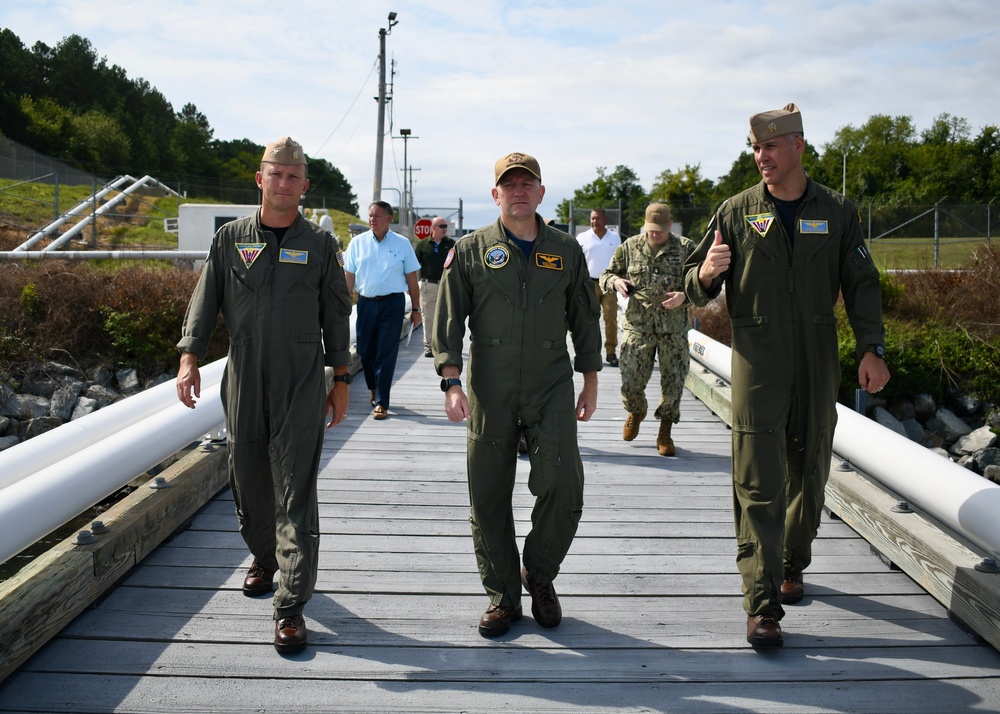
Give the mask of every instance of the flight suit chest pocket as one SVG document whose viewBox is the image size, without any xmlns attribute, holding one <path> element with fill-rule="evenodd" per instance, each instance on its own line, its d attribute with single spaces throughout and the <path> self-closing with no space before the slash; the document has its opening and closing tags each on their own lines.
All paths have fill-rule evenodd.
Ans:
<svg viewBox="0 0 1000 714">
<path fill-rule="evenodd" d="M 257 292 L 266 284 L 270 271 L 270 264 L 264 255 L 259 254 L 253 255 L 248 258 L 236 252 L 229 261 L 230 272 L 241 287 L 253 292 Z M 249 261 L 250 265 L 245 264 Z"/>
</svg>

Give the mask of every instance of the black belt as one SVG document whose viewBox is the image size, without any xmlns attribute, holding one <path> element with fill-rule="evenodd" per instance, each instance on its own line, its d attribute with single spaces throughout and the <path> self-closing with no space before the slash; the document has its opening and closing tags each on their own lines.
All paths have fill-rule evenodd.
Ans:
<svg viewBox="0 0 1000 714">
<path fill-rule="evenodd" d="M 371 300 L 381 300 L 403 294 L 401 293 L 391 293 L 389 294 L 370 297 L 366 296 L 362 296 L 361 295 L 362 299 Z"/>
</svg>

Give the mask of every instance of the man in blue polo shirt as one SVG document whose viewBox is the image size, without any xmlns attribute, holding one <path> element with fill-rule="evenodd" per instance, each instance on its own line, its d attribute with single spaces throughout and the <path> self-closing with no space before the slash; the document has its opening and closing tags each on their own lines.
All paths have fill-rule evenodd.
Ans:
<svg viewBox="0 0 1000 714">
<path fill-rule="evenodd" d="M 387 418 L 390 404 L 390 391 L 397 359 L 402 321 L 405 310 L 404 291 L 408 291 L 411 299 L 411 320 L 415 328 L 421 321 L 420 294 L 418 280 L 419 263 L 409 240 L 389 229 L 393 211 L 391 205 L 383 201 L 375 201 L 368 208 L 370 230 L 353 238 L 344 254 L 344 269 L 349 291 L 357 290 L 356 343 L 373 409 L 373 419 L 380 420 Z"/>
</svg>

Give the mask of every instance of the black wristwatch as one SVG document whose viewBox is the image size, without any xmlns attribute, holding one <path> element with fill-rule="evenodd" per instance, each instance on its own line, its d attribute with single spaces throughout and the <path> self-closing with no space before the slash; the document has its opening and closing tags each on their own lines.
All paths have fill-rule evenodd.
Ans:
<svg viewBox="0 0 1000 714">
<path fill-rule="evenodd" d="M 447 392 L 451 388 L 456 386 L 461 387 L 462 383 L 460 379 L 456 378 L 442 378 L 440 385 L 442 392 Z"/>
<path fill-rule="evenodd" d="M 884 359 L 886 351 L 884 346 L 880 344 L 871 344 L 866 347 L 865 352 L 869 352 L 880 358 Z"/>
<path fill-rule="evenodd" d="M 333 378 L 333 382 L 342 382 L 348 385 L 352 384 L 352 376 L 349 372 L 341 375 L 335 375 Z"/>
</svg>

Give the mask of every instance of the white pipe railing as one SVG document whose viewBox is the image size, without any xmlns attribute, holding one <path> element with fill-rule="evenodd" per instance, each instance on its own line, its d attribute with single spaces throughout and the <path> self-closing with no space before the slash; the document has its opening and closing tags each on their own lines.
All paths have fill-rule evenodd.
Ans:
<svg viewBox="0 0 1000 714">
<path fill-rule="evenodd" d="M 221 383 L 217 382 L 206 389 L 203 385 L 197 409 L 191 410 L 175 399 L 173 404 L 116 432 L 108 437 L 40 470 L 0 491 L 0 562 L 3 562 L 114 492 L 142 473 L 217 427 L 223 420 L 220 389 Z"/>
<path fill-rule="evenodd" d="M 833 442 L 834 452 L 859 470 L 994 557 L 1000 556 L 1000 486 L 972 472 L 838 403 L 837 408 L 838 421 Z M 731 381 L 731 349 L 693 329 L 687 334 L 691 356 L 727 382 Z"/>
<path fill-rule="evenodd" d="M 124 428 L 140 421 L 178 402 L 175 380 L 170 380 L 58 427 L 0 452 L 0 495 L 10 485 L 107 438 Z M 208 389 L 221 381 L 227 360 L 221 359 L 201 367 L 202 390 Z"/>
</svg>

